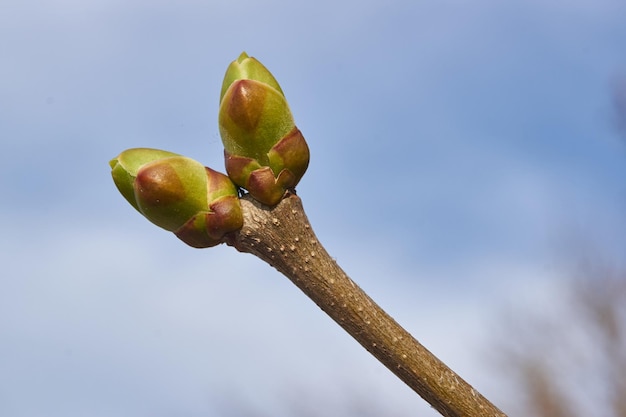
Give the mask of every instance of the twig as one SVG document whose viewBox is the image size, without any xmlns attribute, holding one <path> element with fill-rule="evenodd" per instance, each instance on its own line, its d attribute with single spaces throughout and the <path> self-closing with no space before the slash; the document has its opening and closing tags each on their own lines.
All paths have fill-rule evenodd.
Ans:
<svg viewBox="0 0 626 417">
<path fill-rule="evenodd" d="M 245 195 L 241 200 L 245 223 L 241 230 L 228 236 L 226 243 L 243 252 L 252 254 L 262 259 L 285 275 L 366 349 L 445 417 L 507 417 L 502 412 L 424 347 L 375 303 L 369 296 L 354 283 L 328 254 L 313 232 L 303 208 L 300 198 L 293 194 L 288 194 L 277 206 L 270 208 Z"/>
</svg>

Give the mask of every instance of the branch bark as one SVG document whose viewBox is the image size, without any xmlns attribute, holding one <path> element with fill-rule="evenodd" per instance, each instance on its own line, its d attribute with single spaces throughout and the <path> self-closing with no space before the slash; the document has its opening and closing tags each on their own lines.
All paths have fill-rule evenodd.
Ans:
<svg viewBox="0 0 626 417">
<path fill-rule="evenodd" d="M 288 194 L 277 206 L 270 208 L 245 195 L 241 200 L 244 217 L 244 225 L 242 229 L 226 238 L 226 243 L 240 251 L 252 254 L 262 259 L 286 276 L 336 322 L 382 363 L 445 417 L 505 417 L 507 416 L 424 347 L 384 311 L 362 290 L 345 273 L 329 255 L 316 237 L 309 223 L 300 199 L 294 194 Z"/>
</svg>

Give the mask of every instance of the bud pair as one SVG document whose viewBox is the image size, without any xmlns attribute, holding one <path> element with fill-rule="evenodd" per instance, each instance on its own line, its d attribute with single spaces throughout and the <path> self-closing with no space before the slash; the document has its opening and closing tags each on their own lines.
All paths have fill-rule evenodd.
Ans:
<svg viewBox="0 0 626 417">
<path fill-rule="evenodd" d="M 214 246 L 220 243 L 226 234 L 240 229 L 243 224 L 242 212 L 236 188 L 227 176 L 204 166 L 195 160 L 162 150 L 142 148 L 125 150 L 116 158 L 110 161 L 114 181 L 118 189 L 128 202 L 149 220 L 158 226 L 173 232 L 188 245 L 198 248 Z"/>
<path fill-rule="evenodd" d="M 227 173 L 234 183 L 245 189 L 259 202 L 271 206 L 277 204 L 282 198 L 285 192 L 295 187 L 307 169 L 309 160 L 309 149 L 303 136 L 295 125 L 291 112 L 279 84 L 268 70 L 258 61 L 242 53 L 237 60 L 231 63 L 227 70 L 221 90 L 219 115 L 219 128 L 225 150 L 225 162 Z"/>
</svg>

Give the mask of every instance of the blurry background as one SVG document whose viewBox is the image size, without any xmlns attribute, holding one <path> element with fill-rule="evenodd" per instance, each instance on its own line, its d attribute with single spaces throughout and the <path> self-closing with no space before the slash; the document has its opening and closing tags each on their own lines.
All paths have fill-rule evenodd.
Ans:
<svg viewBox="0 0 626 417">
<path fill-rule="evenodd" d="M 227 1 L 5 0 L 0 8 L 0 415 L 9 417 L 188 416 L 435 416 L 431 408 L 365 351 L 279 273 L 257 259 L 224 246 L 196 251 L 142 218 L 120 197 L 110 177 L 108 161 L 127 147 L 154 147 L 184 154 L 223 171 L 222 149 L 217 126 L 217 107 L 222 78 L 227 65 L 243 51 L 260 59 L 278 78 L 312 152 L 311 166 L 297 189 L 320 240 L 354 280 L 428 348 L 510 415 L 573 415 L 556 408 L 566 405 L 594 417 L 620 415 L 610 400 L 624 388 L 624 324 L 626 221 L 626 6 L 622 0 L 524 1 Z M 568 392 L 575 402 L 558 400 Z"/>
</svg>

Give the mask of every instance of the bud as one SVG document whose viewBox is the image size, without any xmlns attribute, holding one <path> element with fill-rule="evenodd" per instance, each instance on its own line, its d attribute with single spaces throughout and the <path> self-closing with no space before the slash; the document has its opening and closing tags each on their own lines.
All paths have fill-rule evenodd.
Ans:
<svg viewBox="0 0 626 417">
<path fill-rule="evenodd" d="M 158 226 L 174 233 L 188 245 L 199 248 L 214 246 L 220 243 L 226 234 L 240 229 L 244 223 L 236 188 L 227 176 L 204 166 L 197 161 L 170 152 L 153 149 L 137 148 L 124 151 L 116 158 L 110 161 L 113 179 L 118 189 L 128 202 L 149 220 Z"/>
<path fill-rule="evenodd" d="M 295 187 L 307 169 L 309 160 L 309 149 L 303 136 L 296 126 L 283 92 L 272 74 L 258 61 L 242 53 L 239 58 L 228 66 L 221 91 L 219 117 L 220 132 L 225 150 L 226 171 L 235 184 L 249 191 L 252 196 L 262 203 L 272 206 L 278 203 L 286 191 Z"/>
</svg>

